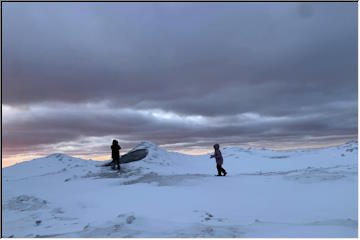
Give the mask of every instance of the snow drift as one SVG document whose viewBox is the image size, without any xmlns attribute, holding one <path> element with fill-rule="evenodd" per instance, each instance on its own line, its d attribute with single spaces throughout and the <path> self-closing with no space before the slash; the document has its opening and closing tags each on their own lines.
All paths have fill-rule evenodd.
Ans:
<svg viewBox="0 0 360 240">
<path fill-rule="evenodd" d="M 167 151 L 150 142 L 143 142 L 132 150 L 146 149 L 147 153 L 146 157 L 139 161 L 123 164 L 120 172 L 114 171 L 107 167 L 100 167 L 104 162 L 81 159 L 62 154 L 56 154 L 11 166 L 3 169 L 3 237 L 10 237 L 357 237 L 357 211 L 358 143 L 354 141 L 337 147 L 288 151 L 273 151 L 264 149 L 222 148 L 225 169 L 230 173 L 225 177 L 215 177 L 216 171 L 214 160 L 207 155 L 193 156 Z"/>
</svg>

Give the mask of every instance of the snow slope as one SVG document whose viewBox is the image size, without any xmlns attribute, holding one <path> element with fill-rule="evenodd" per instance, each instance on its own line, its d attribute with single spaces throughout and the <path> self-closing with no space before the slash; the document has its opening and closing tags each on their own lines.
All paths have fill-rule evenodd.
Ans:
<svg viewBox="0 0 360 240">
<path fill-rule="evenodd" d="M 224 167 L 230 175 L 224 177 L 216 177 L 215 159 L 210 159 L 209 155 L 193 156 L 169 152 L 149 142 L 140 143 L 135 149 L 147 148 L 149 152 L 148 156 L 143 160 L 122 165 L 122 170 L 118 172 L 106 167 L 99 167 L 103 162 L 79 159 L 62 154 L 56 154 L 11 166 L 3 169 L 3 237 L 28 237 L 357 237 L 358 225 L 358 187 L 357 142 L 353 141 L 341 146 L 314 150 L 274 151 L 263 149 L 244 149 L 236 147 L 221 149 L 224 157 Z"/>
</svg>

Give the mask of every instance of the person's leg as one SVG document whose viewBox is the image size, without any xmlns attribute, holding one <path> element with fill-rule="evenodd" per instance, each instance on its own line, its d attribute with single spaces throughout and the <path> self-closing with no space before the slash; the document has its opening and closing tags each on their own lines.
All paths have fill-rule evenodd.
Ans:
<svg viewBox="0 0 360 240">
<path fill-rule="evenodd" d="M 115 169 L 116 164 L 116 160 L 114 158 L 113 161 L 111 163 L 111 168 L 114 169 Z"/>
<path fill-rule="evenodd" d="M 223 169 L 221 165 L 221 171 L 223 172 L 224 176 L 227 174 L 226 170 L 224 168 Z"/>
<path fill-rule="evenodd" d="M 117 169 L 120 170 L 120 162 L 118 158 L 116 163 L 117 165 Z"/>
<path fill-rule="evenodd" d="M 221 165 L 217 164 L 218 177 L 219 176 L 221 176 Z"/>
</svg>

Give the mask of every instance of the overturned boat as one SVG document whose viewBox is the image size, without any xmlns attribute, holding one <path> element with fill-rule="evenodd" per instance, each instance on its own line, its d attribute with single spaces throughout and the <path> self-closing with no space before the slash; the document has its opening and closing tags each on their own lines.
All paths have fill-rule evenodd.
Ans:
<svg viewBox="0 0 360 240">
<path fill-rule="evenodd" d="M 132 150 L 125 154 L 120 157 L 120 164 L 122 164 L 137 161 L 144 159 L 147 155 L 148 154 L 148 150 L 146 149 L 135 149 L 137 150 Z M 104 164 L 103 166 L 112 166 L 113 162 L 114 161 L 110 161 L 110 162 Z"/>
</svg>

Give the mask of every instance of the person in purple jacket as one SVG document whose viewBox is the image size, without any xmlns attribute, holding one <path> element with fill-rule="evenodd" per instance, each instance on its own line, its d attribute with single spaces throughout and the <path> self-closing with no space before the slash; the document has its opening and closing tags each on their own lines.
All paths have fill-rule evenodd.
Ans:
<svg viewBox="0 0 360 240">
<path fill-rule="evenodd" d="M 216 176 L 222 176 L 221 174 L 221 173 L 225 174 L 223 176 L 226 176 L 227 173 L 225 169 L 223 167 L 222 169 L 223 159 L 220 149 L 219 144 L 216 144 L 212 147 L 214 147 L 215 152 L 214 154 L 210 156 L 210 158 L 214 158 L 214 156 L 216 160 L 218 175 Z"/>
</svg>

